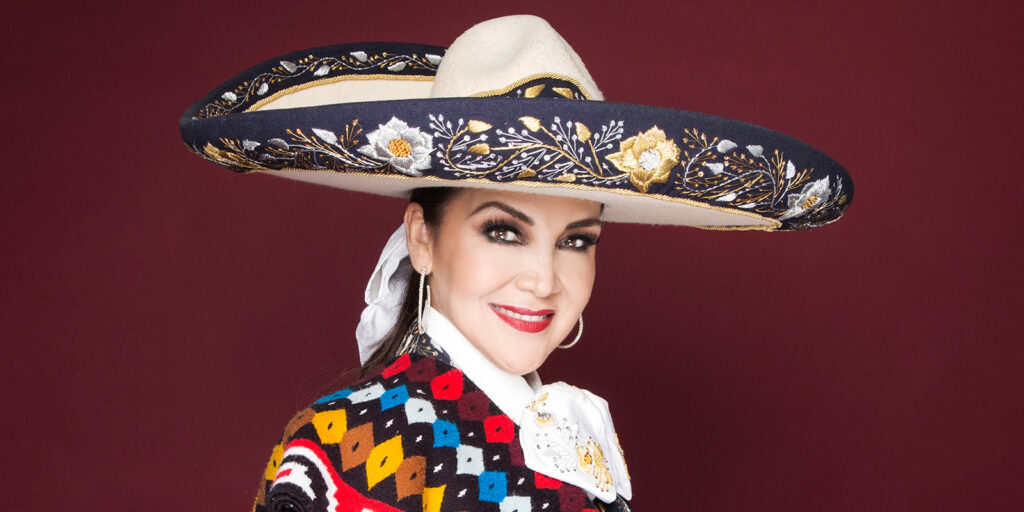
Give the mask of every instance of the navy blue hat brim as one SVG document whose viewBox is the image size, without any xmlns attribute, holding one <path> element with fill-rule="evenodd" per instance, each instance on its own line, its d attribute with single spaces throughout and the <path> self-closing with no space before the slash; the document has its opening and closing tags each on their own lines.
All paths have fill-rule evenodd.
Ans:
<svg viewBox="0 0 1024 512">
<path fill-rule="evenodd" d="M 801 141 L 766 128 L 706 114 L 641 105 L 585 100 L 556 78 L 523 81 L 497 97 L 420 99 L 343 103 L 273 110 L 253 110 L 253 106 L 289 91 L 340 79 L 432 76 L 444 50 L 438 47 L 389 43 L 366 43 L 325 47 L 282 56 L 255 67 L 220 86 L 186 111 L 179 125 L 186 146 L 200 156 L 238 172 L 266 172 L 342 188 L 399 197 L 418 187 L 441 186 L 485 187 L 587 198 L 606 203 L 604 218 L 609 221 L 689 225 L 714 229 L 793 230 L 819 226 L 837 220 L 849 206 L 854 190 L 849 175 L 835 161 Z"/>
</svg>

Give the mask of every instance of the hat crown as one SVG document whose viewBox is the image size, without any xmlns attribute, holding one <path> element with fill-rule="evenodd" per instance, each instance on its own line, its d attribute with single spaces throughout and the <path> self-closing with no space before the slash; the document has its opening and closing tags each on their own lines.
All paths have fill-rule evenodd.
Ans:
<svg viewBox="0 0 1024 512">
<path fill-rule="evenodd" d="M 601 101 L 603 97 L 579 56 L 565 40 L 544 19 L 530 15 L 513 15 L 484 21 L 468 29 L 451 44 L 438 68 L 429 97 L 464 97 L 485 95 L 489 92 L 502 90 L 522 80 L 540 75 L 568 78 L 578 83 L 590 99 Z"/>
</svg>

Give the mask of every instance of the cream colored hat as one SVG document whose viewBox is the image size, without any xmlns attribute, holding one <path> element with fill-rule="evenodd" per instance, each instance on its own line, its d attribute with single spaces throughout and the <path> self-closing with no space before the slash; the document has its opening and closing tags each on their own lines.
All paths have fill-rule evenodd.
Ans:
<svg viewBox="0 0 1024 512">
<path fill-rule="evenodd" d="M 267 61 L 224 83 L 187 110 L 179 123 L 185 143 L 195 154 L 236 171 L 267 173 L 339 188 L 403 198 L 417 187 L 480 187 L 583 198 L 604 202 L 606 221 L 684 225 L 716 229 L 790 230 L 814 227 L 837 220 L 848 208 L 854 190 L 849 176 L 837 163 L 805 143 L 765 128 L 714 116 L 666 108 L 606 102 L 578 55 L 546 21 L 533 16 L 511 16 L 486 21 L 467 30 L 449 48 L 399 43 L 355 43 L 300 51 Z"/>
</svg>

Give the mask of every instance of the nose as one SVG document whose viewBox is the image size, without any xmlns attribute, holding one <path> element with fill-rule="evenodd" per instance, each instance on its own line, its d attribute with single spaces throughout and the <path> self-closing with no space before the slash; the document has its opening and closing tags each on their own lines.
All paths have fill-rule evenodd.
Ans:
<svg viewBox="0 0 1024 512">
<path fill-rule="evenodd" d="M 522 290 L 532 293 L 536 297 L 543 298 L 561 292 L 562 286 L 557 267 L 555 255 L 546 251 L 541 251 L 529 260 L 529 265 L 521 272 L 516 281 L 516 285 Z"/>
</svg>

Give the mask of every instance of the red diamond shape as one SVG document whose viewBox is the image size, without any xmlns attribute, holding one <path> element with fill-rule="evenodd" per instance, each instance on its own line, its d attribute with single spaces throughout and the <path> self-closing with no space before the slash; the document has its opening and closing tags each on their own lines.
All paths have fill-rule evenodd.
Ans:
<svg viewBox="0 0 1024 512">
<path fill-rule="evenodd" d="M 434 378 L 431 383 L 431 387 L 434 397 L 441 400 L 456 400 L 462 395 L 463 389 L 463 375 L 461 371 L 456 368 Z"/>
<path fill-rule="evenodd" d="M 547 476 L 539 472 L 535 472 L 535 486 L 540 489 L 556 489 L 560 487 L 563 483 L 562 481 Z"/>
<path fill-rule="evenodd" d="M 488 417 L 484 421 L 485 435 L 487 442 L 496 443 L 494 442 L 508 443 L 512 440 L 515 434 L 514 422 L 507 416 L 503 414 Z"/>
<path fill-rule="evenodd" d="M 410 364 L 410 358 L 409 354 L 404 354 L 396 360 L 384 370 L 380 374 L 385 378 L 389 378 L 406 370 Z"/>
</svg>

